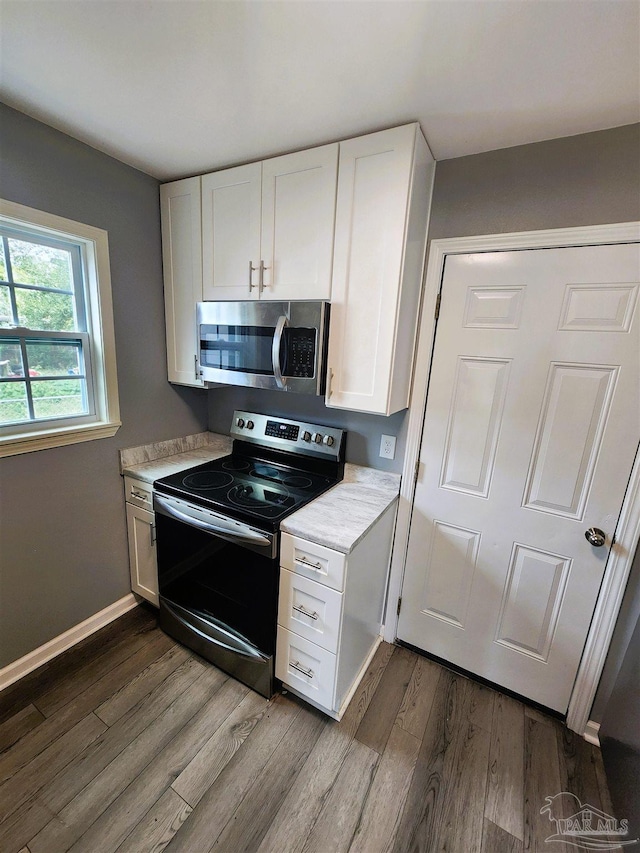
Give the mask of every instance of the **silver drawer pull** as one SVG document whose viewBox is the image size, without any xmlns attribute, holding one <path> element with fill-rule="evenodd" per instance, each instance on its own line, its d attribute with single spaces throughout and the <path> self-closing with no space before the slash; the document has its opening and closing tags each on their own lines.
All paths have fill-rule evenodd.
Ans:
<svg viewBox="0 0 640 853">
<path fill-rule="evenodd" d="M 323 569 L 322 563 L 314 563 L 305 558 L 300 557 L 295 559 L 295 562 L 304 565 L 313 569 L 319 571 Z"/>
<path fill-rule="evenodd" d="M 291 668 L 295 669 L 303 674 L 308 677 L 313 678 L 315 674 L 311 668 L 308 669 L 300 665 L 299 661 L 294 662 L 296 663 L 290 662 Z"/>
<path fill-rule="evenodd" d="M 144 500 L 149 500 L 149 495 L 148 493 L 140 492 L 132 488 L 131 491 L 131 496 L 137 499 Z"/>
<path fill-rule="evenodd" d="M 315 611 L 312 613 L 307 610 L 304 606 L 300 605 L 301 606 L 292 605 L 292 609 L 314 620 L 318 620 L 318 613 Z"/>
</svg>

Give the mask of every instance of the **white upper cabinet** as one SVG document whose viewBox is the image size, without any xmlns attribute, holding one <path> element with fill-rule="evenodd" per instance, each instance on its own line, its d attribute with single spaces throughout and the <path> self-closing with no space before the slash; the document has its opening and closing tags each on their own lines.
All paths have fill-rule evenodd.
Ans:
<svg viewBox="0 0 640 853">
<path fill-rule="evenodd" d="M 283 300 L 308 299 L 330 299 L 331 284 L 338 160 L 338 143 L 263 161 L 261 250 L 265 265 L 263 298 Z"/>
<path fill-rule="evenodd" d="M 339 176 L 337 197 L 328 366 L 330 379 L 326 402 L 331 407 L 388 415 L 408 407 L 415 339 L 420 300 L 429 213 L 435 164 L 418 124 L 410 124 L 340 143 Z"/>
<path fill-rule="evenodd" d="M 195 307 L 197 301 L 202 301 L 202 271 L 200 177 L 195 177 L 162 185 L 160 189 L 165 310 L 168 375 L 169 381 L 180 384 L 203 387 L 204 383 L 199 375 L 196 334 Z"/>
<path fill-rule="evenodd" d="M 203 295 L 204 300 L 232 300 L 265 299 L 275 300 L 326 299 L 330 297 L 338 155 L 337 143 L 207 175 L 202 177 Z"/>
<path fill-rule="evenodd" d="M 331 300 L 327 406 L 386 415 L 408 407 L 432 187 L 435 164 L 417 123 L 161 186 L 161 203 L 169 381 L 200 387 L 195 306 L 201 300 Z"/>
<path fill-rule="evenodd" d="M 261 191 L 262 163 L 253 163 L 202 176 L 203 283 L 204 300 L 246 300 L 258 297 L 258 271 L 260 256 Z"/>
</svg>

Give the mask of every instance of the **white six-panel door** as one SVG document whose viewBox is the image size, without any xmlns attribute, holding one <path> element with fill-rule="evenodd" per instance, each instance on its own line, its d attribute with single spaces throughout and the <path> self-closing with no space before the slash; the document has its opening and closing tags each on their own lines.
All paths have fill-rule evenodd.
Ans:
<svg viewBox="0 0 640 853">
<path fill-rule="evenodd" d="M 398 634 L 398 638 L 555 710 L 565 713 L 640 436 L 640 335 L 638 327 L 639 247 L 634 245 L 480 253 L 447 257 L 410 533 Z M 604 547 L 594 547 L 585 538 L 586 528 L 600 528 L 608 535 Z"/>
</svg>

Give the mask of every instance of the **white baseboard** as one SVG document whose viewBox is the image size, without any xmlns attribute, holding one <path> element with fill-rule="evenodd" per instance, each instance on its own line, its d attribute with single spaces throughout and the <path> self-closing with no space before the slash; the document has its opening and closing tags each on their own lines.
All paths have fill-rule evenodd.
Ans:
<svg viewBox="0 0 640 853">
<path fill-rule="evenodd" d="M 586 725 L 583 737 L 586 741 L 600 748 L 599 732 L 600 724 L 593 721 L 589 720 Z"/>
<path fill-rule="evenodd" d="M 19 659 L 13 662 L 0 670 L 0 691 L 4 689 L 88 636 L 95 632 L 138 605 L 138 600 L 133 594 L 129 594 L 114 603 Z"/>
</svg>

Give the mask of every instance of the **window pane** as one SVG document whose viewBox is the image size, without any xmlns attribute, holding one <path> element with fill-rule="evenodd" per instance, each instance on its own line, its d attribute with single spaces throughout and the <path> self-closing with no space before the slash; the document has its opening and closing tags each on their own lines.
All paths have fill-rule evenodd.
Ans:
<svg viewBox="0 0 640 853">
<path fill-rule="evenodd" d="M 70 251 L 50 247 L 35 243 L 9 238 L 8 243 L 13 276 L 13 281 L 17 283 L 37 285 L 72 291 L 72 268 Z"/>
<path fill-rule="evenodd" d="M 0 327 L 6 327 L 12 325 L 14 325 L 11 305 L 9 293 L 9 288 L 5 285 L 0 285 Z"/>
<path fill-rule="evenodd" d="M 23 376 L 24 374 L 21 349 L 18 340 L 10 339 L 0 342 L 0 378 L 4 377 Z"/>
<path fill-rule="evenodd" d="M 83 414 L 87 412 L 86 397 L 84 390 L 84 380 L 78 379 L 63 379 L 65 380 L 40 381 L 36 380 L 32 382 L 32 390 L 35 418 L 47 418 Z"/>
<path fill-rule="evenodd" d="M 29 372 L 31 376 L 76 376 L 84 374 L 81 343 L 48 341 L 40 341 L 28 340 L 26 344 Z"/>
<path fill-rule="evenodd" d="M 4 254 L 4 244 L 2 240 L 0 240 L 0 279 L 7 280 L 7 272 L 5 259 Z"/>
<path fill-rule="evenodd" d="M 18 325 L 33 329 L 52 331 L 56 330 L 69 331 L 77 331 L 77 326 L 74 315 L 74 297 L 71 295 L 16 288 L 16 299 L 18 310 Z"/>
<path fill-rule="evenodd" d="M 25 382 L 4 382 L 0 381 L 0 425 L 18 421 L 29 420 Z"/>
</svg>

